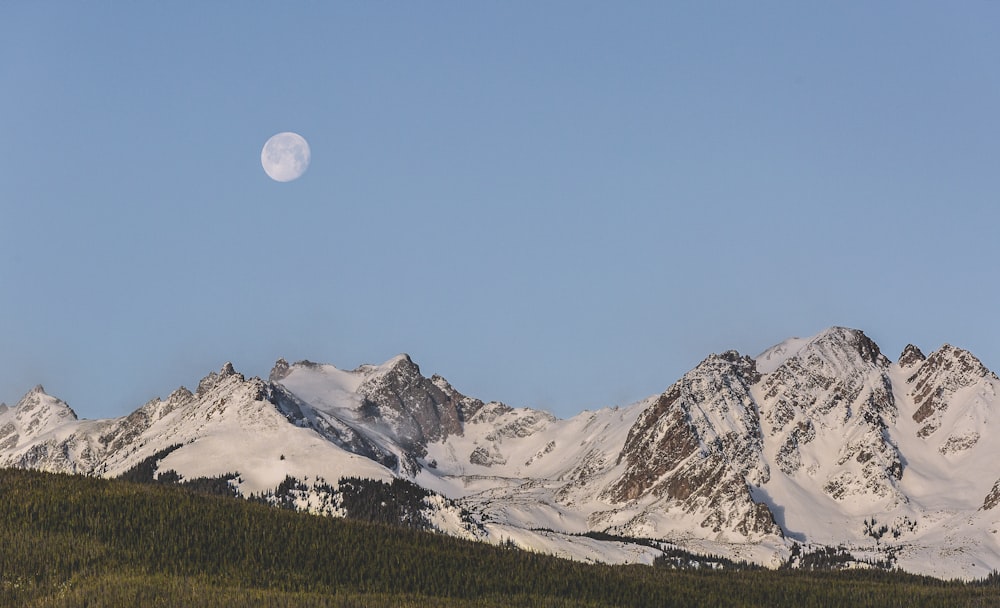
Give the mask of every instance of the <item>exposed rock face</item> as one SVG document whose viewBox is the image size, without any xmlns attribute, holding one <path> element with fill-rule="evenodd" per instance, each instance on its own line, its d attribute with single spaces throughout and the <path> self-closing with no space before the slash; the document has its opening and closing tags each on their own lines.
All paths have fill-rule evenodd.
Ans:
<svg viewBox="0 0 1000 608">
<path fill-rule="evenodd" d="M 750 386 L 759 380 L 754 361 L 731 350 L 721 355 L 710 356 L 659 397 L 638 419 L 630 430 L 618 460 L 626 464 L 625 473 L 608 487 L 603 496 L 615 502 L 633 501 L 648 495 L 667 498 L 667 505 L 679 505 L 684 511 L 703 515 L 702 526 L 716 531 L 735 530 L 745 535 L 780 533 L 767 507 L 753 502 L 748 485 L 767 482 L 770 472 L 765 461 L 756 406 L 750 393 Z"/>
<path fill-rule="evenodd" d="M 924 361 L 907 380 L 912 387 L 911 395 L 917 408 L 913 415 L 913 420 L 921 424 L 918 435 L 925 438 L 940 429 L 943 415 L 958 392 L 964 389 L 972 387 L 985 378 L 997 380 L 997 376 L 991 372 L 975 357 L 967 351 L 945 344 Z"/>
<path fill-rule="evenodd" d="M 268 400 L 284 413 L 287 419 L 298 426 L 314 429 L 331 442 L 347 451 L 373 460 L 391 470 L 398 471 L 402 468 L 414 472 L 418 469 L 416 463 L 411 461 L 402 464 L 398 455 L 390 451 L 344 420 L 331 415 L 318 415 L 315 410 L 281 385 L 269 384 Z"/>
<path fill-rule="evenodd" d="M 490 447 L 482 446 L 478 446 L 472 452 L 469 457 L 470 464 L 472 464 L 489 467 L 495 465 L 505 465 L 507 461 L 495 446 Z"/>
<path fill-rule="evenodd" d="M 557 419 L 547 412 L 536 410 L 528 410 L 507 423 L 500 426 L 486 436 L 486 440 L 492 442 L 501 442 L 505 439 L 522 438 L 528 437 L 542 430 L 550 423 Z"/>
<path fill-rule="evenodd" d="M 489 406 L 481 401 L 461 394 L 441 376 L 424 377 L 415 363 L 404 353 L 381 365 L 363 365 L 351 371 L 339 370 L 332 366 L 303 361 L 290 365 L 283 359 L 278 360 L 271 372 L 272 401 L 295 425 L 313 429 L 344 450 L 373 460 L 401 475 L 412 476 L 421 470 L 420 460 L 426 453 L 427 443 L 462 434 L 464 422 Z"/>
<path fill-rule="evenodd" d="M 134 445 L 138 438 L 156 423 L 175 410 L 190 404 L 196 400 L 196 396 L 184 387 L 180 387 L 171 394 L 165 402 L 158 399 L 152 400 L 122 419 L 111 425 L 107 429 L 100 437 L 100 442 L 109 453 L 118 452 Z M 208 385 L 213 385 L 217 376 L 213 373 L 208 376 L 212 381 L 201 380 L 200 388 L 205 390 Z"/>
<path fill-rule="evenodd" d="M 832 328 L 816 337 L 761 381 L 761 414 L 766 423 L 766 431 L 780 446 L 776 460 L 784 474 L 793 475 L 801 470 L 813 477 L 822 476 L 826 493 L 836 500 L 855 495 L 883 498 L 896 494 L 895 483 L 903 475 L 903 465 L 899 454 L 888 438 L 887 425 L 895 422 L 898 413 L 888 372 L 889 362 L 864 332 L 843 328 Z M 808 446 L 819 438 L 842 445 L 835 463 L 819 462 Z"/>
<path fill-rule="evenodd" d="M 898 416 L 889 373 L 890 362 L 862 331 L 833 327 L 814 338 L 794 345 L 794 350 L 771 354 L 772 372 L 761 375 L 752 359 L 731 352 L 709 357 L 656 400 L 633 424 L 619 458 L 626 471 L 603 491 L 604 498 L 622 503 L 650 496 L 666 498 L 665 506 L 680 506 L 685 512 L 704 514 L 700 525 L 715 530 L 732 530 L 747 535 L 773 532 L 777 528 L 767 506 L 754 502 L 750 488 L 765 486 L 772 476 L 771 463 L 788 476 L 804 475 L 817 479 L 824 492 L 836 501 L 853 496 L 876 500 L 905 501 L 896 487 L 903 474 L 903 461 L 887 430 Z M 840 445 L 834 460 L 830 461 L 828 448 L 819 449 L 813 445 Z M 765 444 L 777 446 L 772 460 L 765 456 Z"/>
<path fill-rule="evenodd" d="M 18 422 L 23 434 L 32 435 L 54 428 L 68 421 L 76 421 L 77 417 L 74 411 L 63 401 L 47 394 L 41 385 L 37 385 L 18 402 L 13 409 L 13 418 Z"/>
<path fill-rule="evenodd" d="M 204 394 L 210 391 L 223 380 L 232 377 L 237 377 L 239 381 L 245 380 L 242 374 L 237 373 L 231 362 L 227 362 L 219 372 L 212 372 L 200 381 L 196 393 L 199 394 Z"/>
<path fill-rule="evenodd" d="M 462 415 L 460 411 L 464 398 L 455 391 L 447 392 L 430 380 L 422 376 L 418 366 L 406 355 L 399 356 L 388 371 L 375 375 L 361 383 L 357 392 L 363 396 L 362 411 L 366 418 L 388 424 L 394 431 L 402 446 L 421 455 L 428 442 L 442 439 L 448 436 L 462 433 Z"/>
<path fill-rule="evenodd" d="M 75 412 L 63 401 L 47 394 L 42 386 L 38 385 L 31 390 L 13 407 L 0 412 L 0 450 L 6 451 L 7 455 L 0 455 L 0 462 L 7 466 L 76 473 L 85 471 L 88 461 L 93 458 L 93 451 L 86 436 L 80 436 L 72 431 L 73 424 L 78 422 Z M 72 429 L 63 433 L 61 429 Z"/>
<path fill-rule="evenodd" d="M 5 407 L 0 413 L 0 449 L 11 448 L 69 422 L 78 420 L 75 412 L 64 402 L 45 393 L 44 388 L 40 384 L 30 391 L 12 408 Z"/>
<path fill-rule="evenodd" d="M 290 371 L 290 367 L 287 361 L 283 358 L 278 358 L 269 375 L 269 381 L 275 383 L 279 382 L 288 375 Z"/>
<path fill-rule="evenodd" d="M 468 421 L 484 406 L 484 402 L 478 399 L 466 396 L 457 391 L 446 379 L 439 375 L 433 374 L 430 379 L 433 384 L 437 387 L 457 405 L 457 409 L 459 416 L 459 420 L 463 423 Z"/>
<path fill-rule="evenodd" d="M 194 392 L 180 387 L 165 400 L 153 399 L 127 416 L 105 421 L 79 421 L 67 405 L 36 388 L 12 408 L 0 407 L 0 465 L 113 476 L 173 444 L 169 466 L 183 476 L 239 471 L 244 493 L 271 489 L 290 471 L 315 484 L 295 499 L 295 507 L 322 513 L 344 513 L 321 495 L 344 477 L 405 478 L 440 490 L 461 504 L 463 523 L 446 529 L 450 533 L 471 525 L 481 532 L 518 529 L 527 539 L 543 528 L 574 535 L 589 531 L 707 545 L 774 547 L 791 541 L 838 545 L 904 559 L 909 551 L 938 551 L 941 537 L 953 546 L 974 547 L 976 557 L 1000 555 L 992 511 L 1000 505 L 1000 471 L 991 435 L 1000 417 L 1000 380 L 971 354 L 947 345 L 928 357 L 909 344 L 893 365 L 861 331 L 834 327 L 814 337 L 788 339 L 753 359 L 732 351 L 710 356 L 661 394 L 625 407 L 606 408 L 561 421 L 548 413 L 465 397 L 440 376 L 424 377 L 408 355 L 346 372 L 322 363 L 277 361 L 268 381 L 241 376 L 229 363 L 202 379 Z M 891 540 L 875 527 L 873 513 L 892 530 Z"/>
<path fill-rule="evenodd" d="M 899 357 L 898 364 L 902 369 L 909 369 L 914 367 L 926 360 L 926 357 L 920 349 L 912 344 L 908 344 L 904 349 Z"/>
<path fill-rule="evenodd" d="M 468 422 L 480 423 L 491 422 L 504 415 L 510 413 L 514 409 L 501 402 L 490 402 L 478 409 L 469 417 Z"/>
<path fill-rule="evenodd" d="M 501 403 L 491 402 L 480 407 L 469 423 L 485 423 L 492 429 L 479 437 L 467 460 L 472 464 L 488 467 L 508 464 L 508 459 L 504 454 L 504 445 L 524 439 L 532 440 L 546 434 L 550 424 L 558 419 L 546 412 L 527 409 L 514 410 Z M 527 458 L 524 463 L 526 467 L 552 451 L 541 448 L 532 456 Z"/>
<path fill-rule="evenodd" d="M 1000 479 L 998 479 L 987 496 L 985 498 L 981 510 L 990 510 L 996 508 L 1000 503 Z"/>
</svg>

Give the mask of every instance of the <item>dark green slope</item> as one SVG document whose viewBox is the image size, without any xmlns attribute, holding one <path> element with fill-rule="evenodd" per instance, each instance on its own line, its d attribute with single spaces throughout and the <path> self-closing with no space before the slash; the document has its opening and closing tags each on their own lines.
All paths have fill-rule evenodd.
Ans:
<svg viewBox="0 0 1000 608">
<path fill-rule="evenodd" d="M 684 572 L 644 566 L 617 567 L 586 565 L 545 556 L 384 525 L 311 516 L 224 497 L 203 495 L 181 488 L 15 470 L 0 470 L 0 604 L 15 606 L 619 606 L 1000 606 L 1000 591 L 995 585 L 950 583 L 885 572 L 827 573 L 753 571 L 729 572 Z"/>
</svg>

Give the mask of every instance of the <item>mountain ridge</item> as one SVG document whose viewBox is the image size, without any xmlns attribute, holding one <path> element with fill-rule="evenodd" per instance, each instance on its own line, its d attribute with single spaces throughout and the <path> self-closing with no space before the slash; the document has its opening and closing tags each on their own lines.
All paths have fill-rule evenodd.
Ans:
<svg viewBox="0 0 1000 608">
<path fill-rule="evenodd" d="M 863 331 L 835 326 L 809 338 L 791 338 L 752 357 L 733 351 L 710 355 L 661 393 L 627 406 L 586 411 L 569 418 L 464 396 L 440 375 L 424 376 L 408 354 L 346 371 L 324 363 L 277 361 L 268 379 L 244 377 L 229 363 L 203 377 L 194 393 L 183 387 L 118 419 L 78 420 L 69 406 L 36 387 L 16 405 L 0 412 L 0 465 L 114 477 L 169 445 L 182 446 L 162 458 L 160 470 L 173 470 L 184 479 L 240 472 L 232 487 L 244 496 L 274 491 L 288 477 L 302 481 L 295 497 L 299 508 L 338 515 L 338 480 L 344 478 L 403 479 L 436 493 L 424 501 L 427 520 L 446 533 L 493 542 L 512 542 L 528 548 L 593 561 L 650 563 L 657 553 L 649 546 L 603 543 L 578 535 L 592 533 L 651 539 L 776 567 L 791 557 L 794 546 L 843 546 L 860 560 L 875 556 L 912 571 L 946 577 L 976 577 L 999 567 L 1000 448 L 990 446 L 988 425 L 1000 415 L 1000 378 L 967 351 L 946 344 L 929 355 L 909 344 L 893 363 Z"/>
</svg>

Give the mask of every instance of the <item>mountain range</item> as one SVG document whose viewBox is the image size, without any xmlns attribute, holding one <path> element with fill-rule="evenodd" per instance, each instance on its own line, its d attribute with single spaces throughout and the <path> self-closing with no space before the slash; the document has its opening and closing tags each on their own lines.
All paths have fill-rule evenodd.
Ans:
<svg viewBox="0 0 1000 608">
<path fill-rule="evenodd" d="M 989 426 L 1000 427 L 1000 379 L 969 352 L 946 344 L 927 356 L 911 344 L 893 362 L 860 330 L 834 327 L 809 338 L 791 338 L 753 357 L 730 351 L 709 356 L 662 392 L 630 405 L 583 412 L 569 419 L 463 395 L 441 376 L 424 376 L 408 355 L 347 371 L 322 363 L 277 361 L 268 379 L 244 377 L 229 364 L 203 378 L 194 391 L 180 387 L 165 399 L 153 399 L 122 419 L 81 420 L 67 404 L 36 386 L 11 408 L 0 404 L 0 466 L 112 477 L 146 465 L 163 479 L 223 478 L 234 493 L 332 516 L 348 515 L 366 483 L 404 481 L 417 491 L 413 522 L 448 534 L 521 547 L 580 560 L 614 563 L 648 563 L 671 547 L 779 568 L 810 552 L 835 551 L 851 566 L 888 566 L 944 578 L 985 576 L 1000 566 L 1000 448 Z"/>
</svg>

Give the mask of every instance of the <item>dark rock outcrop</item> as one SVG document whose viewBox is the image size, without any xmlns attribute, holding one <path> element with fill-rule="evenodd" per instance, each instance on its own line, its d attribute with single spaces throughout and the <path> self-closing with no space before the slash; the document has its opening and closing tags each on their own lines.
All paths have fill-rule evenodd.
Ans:
<svg viewBox="0 0 1000 608">
<path fill-rule="evenodd" d="M 665 506 L 677 506 L 702 518 L 701 525 L 714 531 L 734 530 L 746 536 L 781 533 L 767 506 L 753 501 L 749 485 L 767 482 L 770 474 L 763 457 L 763 447 L 758 416 L 749 388 L 760 379 L 754 360 L 730 351 L 721 355 L 712 355 L 676 383 L 641 414 L 630 430 L 617 462 L 626 464 L 625 473 L 605 490 L 604 497 L 614 502 L 628 502 L 650 495 L 665 499 Z"/>
<path fill-rule="evenodd" d="M 447 392 L 432 381 L 422 376 L 418 367 L 406 354 L 396 358 L 389 369 L 362 382 L 357 392 L 363 397 L 361 411 L 367 419 L 389 425 L 404 448 L 421 456 L 425 453 L 427 443 L 462 433 L 462 415 L 459 410 L 463 399 L 457 391 Z"/>
<path fill-rule="evenodd" d="M 291 369 L 287 361 L 283 358 L 279 358 L 275 363 L 269 375 L 269 381 L 275 383 L 285 378 L 289 374 Z"/>
<path fill-rule="evenodd" d="M 926 437 L 937 431 L 941 424 L 941 416 L 949 406 L 954 395 L 960 390 L 974 385 L 987 377 L 997 379 L 996 375 L 987 369 L 977 358 L 967 351 L 946 344 L 929 356 L 926 360 L 907 381 L 912 387 L 911 393 L 916 409 L 912 416 L 914 421 L 921 424 L 917 436 Z"/>
<path fill-rule="evenodd" d="M 777 455 L 777 464 L 785 474 L 794 475 L 803 465 L 803 447 L 822 436 L 841 445 L 835 464 L 838 469 L 835 473 L 826 472 L 832 463 L 813 463 L 807 471 L 808 475 L 829 475 L 824 482 L 824 491 L 834 499 L 842 499 L 850 495 L 867 495 L 875 499 L 896 495 L 896 482 L 902 477 L 903 461 L 888 436 L 887 427 L 896 420 L 898 413 L 888 372 L 890 363 L 874 342 L 859 330 L 835 327 L 820 334 L 761 381 L 761 417 L 769 423 L 771 435 L 781 446 Z"/>
<path fill-rule="evenodd" d="M 908 344 L 903 350 L 897 362 L 900 367 L 906 369 L 912 368 L 920 364 L 926 360 L 926 356 L 924 354 L 919 348 L 912 344 Z"/>
<path fill-rule="evenodd" d="M 397 455 L 384 448 L 347 422 L 330 415 L 318 415 L 310 405 L 302 401 L 281 385 L 272 382 L 268 384 L 267 400 L 286 416 L 288 420 L 297 426 L 314 429 L 328 440 L 345 450 L 373 460 L 392 470 L 399 470 L 401 464 Z M 416 462 L 408 462 L 403 468 L 412 472 L 417 470 Z"/>
<path fill-rule="evenodd" d="M 1000 480 L 996 481 L 988 495 L 985 497 L 983 505 L 980 510 L 990 510 L 1000 505 Z"/>
</svg>

